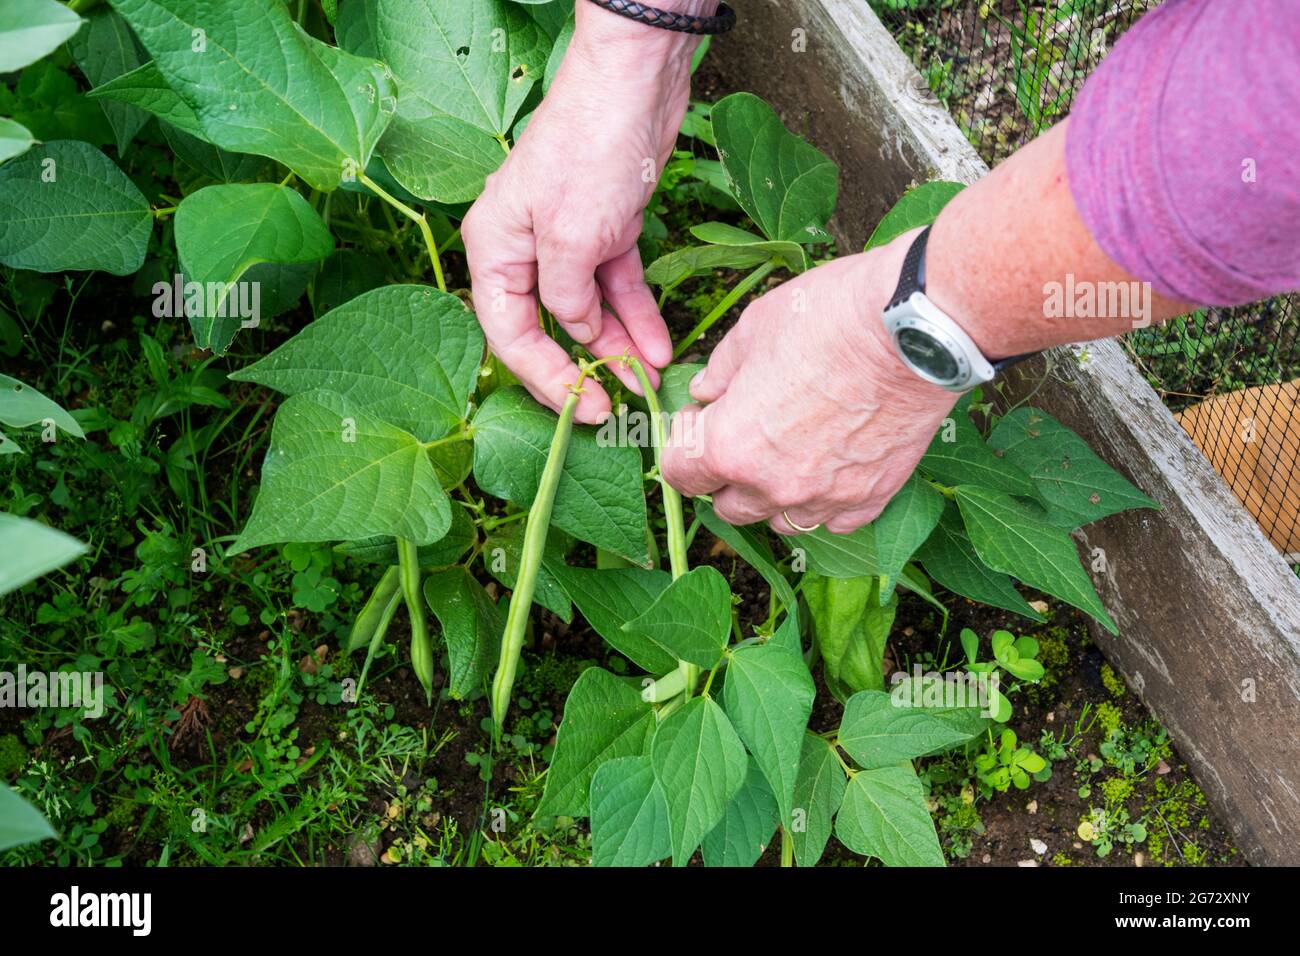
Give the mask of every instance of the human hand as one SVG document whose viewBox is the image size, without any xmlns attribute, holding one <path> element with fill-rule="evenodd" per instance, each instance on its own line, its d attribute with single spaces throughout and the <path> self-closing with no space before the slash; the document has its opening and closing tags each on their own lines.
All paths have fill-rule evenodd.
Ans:
<svg viewBox="0 0 1300 956">
<path fill-rule="evenodd" d="M 684 495 L 712 495 L 714 512 L 729 523 L 743 525 L 767 519 L 779 534 L 799 533 L 786 519 L 806 528 L 823 524 L 831 532 L 847 533 L 873 520 L 908 478 L 958 396 L 917 378 L 896 356 L 880 317 L 895 286 L 913 231 L 878 249 L 819 266 L 755 300 L 714 350 L 706 370 L 691 383 L 691 396 L 706 407 L 687 406 L 674 419 L 671 439 L 663 460 L 663 476 Z"/>
<path fill-rule="evenodd" d="M 474 305 L 490 347 L 540 402 L 558 411 L 579 371 L 564 349 L 546 335 L 539 322 L 538 298 L 570 336 L 599 358 L 630 353 L 646 365 L 652 384 L 658 385 L 657 369 L 671 361 L 671 340 L 653 294 L 646 284 L 636 242 L 642 227 L 642 215 L 672 149 L 689 98 L 689 66 L 696 39 L 634 23 L 586 3 L 578 3 L 576 32 L 553 84 L 503 166 L 488 178 L 486 188 L 465 218 L 462 231 L 471 274 Z M 611 411 L 609 398 L 599 385 L 588 379 L 576 409 L 577 421 L 595 424 Z M 621 363 L 611 363 L 610 368 L 634 392 L 642 391 L 634 374 Z M 700 0 L 677 0 L 680 7 Z"/>
</svg>

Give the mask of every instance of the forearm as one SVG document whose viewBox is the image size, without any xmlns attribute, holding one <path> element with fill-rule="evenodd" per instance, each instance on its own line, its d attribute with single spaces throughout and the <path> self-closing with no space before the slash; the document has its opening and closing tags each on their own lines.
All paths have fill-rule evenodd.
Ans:
<svg viewBox="0 0 1300 956">
<path fill-rule="evenodd" d="M 980 182 L 957 195 L 942 212 L 934 226 L 927 252 L 927 295 L 959 322 L 988 357 L 1001 357 L 1040 350 L 1055 345 L 1112 336 L 1186 312 L 1192 305 L 1164 298 L 1117 266 L 1093 240 L 1075 205 L 1067 178 L 1064 147 L 1067 123 L 1063 122 L 1017 152 Z"/>
</svg>

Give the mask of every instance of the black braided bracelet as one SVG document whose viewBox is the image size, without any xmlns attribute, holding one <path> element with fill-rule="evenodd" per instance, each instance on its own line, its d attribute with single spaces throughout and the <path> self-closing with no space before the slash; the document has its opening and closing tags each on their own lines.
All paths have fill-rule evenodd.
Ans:
<svg viewBox="0 0 1300 956">
<path fill-rule="evenodd" d="M 732 29 L 736 21 L 735 12 L 725 3 L 719 3 L 716 14 L 712 16 L 692 16 L 666 11 L 630 0 L 590 0 L 596 5 L 606 10 L 649 26 L 696 35 L 714 35 L 724 33 Z"/>
</svg>

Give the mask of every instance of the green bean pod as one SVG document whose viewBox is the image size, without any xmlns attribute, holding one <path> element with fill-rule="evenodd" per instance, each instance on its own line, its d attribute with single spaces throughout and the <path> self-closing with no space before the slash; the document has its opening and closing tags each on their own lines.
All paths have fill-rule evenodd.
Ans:
<svg viewBox="0 0 1300 956">
<path fill-rule="evenodd" d="M 414 542 L 398 537 L 397 544 L 402 592 L 407 606 L 411 629 L 410 657 L 413 671 L 426 691 L 426 698 L 431 704 L 434 668 L 434 658 L 432 644 L 427 628 L 420 585 L 420 572 L 417 547 Z"/>
<path fill-rule="evenodd" d="M 526 519 L 520 566 L 510 601 L 497 671 L 493 679 L 491 704 L 495 735 L 499 737 L 502 732 L 521 653 L 538 573 L 541 565 L 555 497 L 570 441 L 574 415 L 579 396 L 576 389 L 569 394 L 561 411 L 537 492 Z"/>
</svg>

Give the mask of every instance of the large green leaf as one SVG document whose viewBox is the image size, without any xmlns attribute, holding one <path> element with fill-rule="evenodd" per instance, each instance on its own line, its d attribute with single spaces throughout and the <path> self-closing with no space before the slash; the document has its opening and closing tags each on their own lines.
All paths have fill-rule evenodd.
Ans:
<svg viewBox="0 0 1300 956">
<path fill-rule="evenodd" d="M 1050 524 L 1041 511 L 1001 493 L 984 488 L 960 486 L 955 491 L 967 532 L 980 559 L 993 570 L 1009 574 L 1030 586 L 1041 589 L 1092 615 L 1112 633 L 1117 633 L 1117 627 L 1104 608 L 1080 562 L 1074 542 L 1066 531 Z"/>
<path fill-rule="evenodd" d="M 661 721 L 651 745 L 651 754 L 655 775 L 667 799 L 674 866 L 685 866 L 703 838 L 721 821 L 728 802 L 745 781 L 748 761 L 743 744 L 724 712 L 710 697 L 696 697 Z"/>
<path fill-rule="evenodd" d="M 0 595 L 8 593 L 44 574 L 70 562 L 87 550 L 85 545 L 64 533 L 32 520 L 0 511 Z"/>
<path fill-rule="evenodd" d="M 1061 527 L 1074 528 L 1124 510 L 1135 508 L 1158 508 L 1156 504 L 1095 454 L 1085 441 L 1045 412 L 1035 408 L 1019 408 L 1002 418 L 990 436 L 989 444 L 998 449 L 1012 462 L 1029 474 L 1048 510 L 1048 520 Z"/>
<path fill-rule="evenodd" d="M 399 82 L 398 114 L 379 149 L 396 180 L 419 197 L 445 202 L 471 201 L 482 189 L 483 181 L 505 158 L 504 139 L 534 84 L 542 79 L 552 40 L 536 21 L 507 0 L 377 0 L 368 11 L 369 28 L 379 57 L 393 70 Z"/>
<path fill-rule="evenodd" d="M 931 577 L 948 590 L 975 601 L 1014 612 L 1038 621 L 1044 620 L 1017 591 L 1013 582 L 1007 575 L 992 570 L 979 559 L 966 533 L 957 504 L 948 502 L 936 528 L 915 554 Z"/>
<path fill-rule="evenodd" d="M 77 32 L 83 22 L 77 14 L 55 0 L 0 0 L 0 74 L 14 72 L 52 52 Z"/>
<path fill-rule="evenodd" d="M 717 664 L 723 653 L 731 628 L 732 595 L 725 577 L 711 566 L 702 566 L 693 569 L 670 583 L 643 612 L 624 625 L 624 631 L 652 642 L 674 658 L 710 668 Z"/>
<path fill-rule="evenodd" d="M 268 156 L 290 167 L 312 187 L 327 191 L 338 188 L 343 178 L 365 169 L 374 147 L 396 110 L 396 88 L 391 75 L 376 62 L 358 57 L 315 39 L 298 27 L 281 0 L 245 0 L 238 4 L 220 4 L 205 0 L 111 0 L 113 6 L 129 23 L 150 53 L 164 80 L 194 112 L 205 138 L 224 149 Z"/>
<path fill-rule="evenodd" d="M 945 861 L 931 817 L 925 802 L 923 786 L 910 766 L 865 770 L 855 774 L 849 783 L 836 819 L 835 833 L 852 852 L 880 859 L 887 866 L 943 866 Z"/>
<path fill-rule="evenodd" d="M 66 410 L 34 388 L 16 379 L 0 374 L 0 423 L 16 428 L 23 428 L 48 420 L 52 421 L 57 428 L 79 438 L 86 436 L 78 423 Z"/>
<path fill-rule="evenodd" d="M 970 484 L 1001 490 L 1015 495 L 1033 496 L 1034 487 L 1027 474 L 988 445 L 970 418 L 969 409 L 970 397 L 966 396 L 959 401 L 934 437 L 919 464 L 920 470 L 947 485 Z"/>
<path fill-rule="evenodd" d="M 552 523 L 583 541 L 613 552 L 637 564 L 646 566 L 646 513 L 640 451 L 631 447 L 600 447 L 594 428 L 574 427 L 552 511 Z M 473 470 L 476 482 L 484 492 L 526 506 L 532 505 L 558 418 L 531 398 L 521 387 L 513 386 L 495 390 L 484 402 L 473 419 L 475 452 Z"/>
<path fill-rule="evenodd" d="M 140 109 L 153 115 L 190 135 L 207 142 L 203 125 L 193 108 L 172 89 L 155 63 L 150 61 L 98 86 L 87 94 L 90 98 L 114 101 Z"/>
<path fill-rule="evenodd" d="M 655 716 L 634 685 L 594 666 L 583 671 L 569 693 L 556 739 L 555 751 L 547 774 L 544 792 L 535 814 L 539 818 L 563 815 L 581 817 L 588 813 L 588 796 L 593 776 L 600 765 L 614 758 L 643 755 L 655 729 Z"/>
<path fill-rule="evenodd" d="M 590 787 L 590 811 L 592 846 L 591 864 L 600 867 L 643 867 L 659 861 L 671 853 L 667 803 L 662 790 L 655 778 L 650 756 L 640 755 L 614 758 L 602 763 L 593 776 Z"/>
<path fill-rule="evenodd" d="M 457 297 L 425 286 L 397 285 L 370 290 L 327 313 L 261 360 L 230 375 L 231 379 L 257 382 L 290 395 L 320 387 L 344 395 L 359 408 L 428 442 L 442 437 L 464 420 L 482 356 L 484 339 L 477 321 Z"/>
<path fill-rule="evenodd" d="M 799 768 L 794 795 L 794 819 L 790 830 L 796 861 L 800 867 L 813 867 L 820 860 L 832 831 L 834 815 L 841 805 L 847 782 L 844 770 L 829 741 L 811 734 L 805 734 L 802 743 Z"/>
<path fill-rule="evenodd" d="M 154 217 L 146 199 L 130 179 L 103 153 L 84 142 L 64 140 L 39 145 L 0 167 L 0 264 L 43 272 L 100 270 L 119 275 L 130 275 L 143 265 Z"/>
<path fill-rule="evenodd" d="M 842 701 L 861 689 L 880 689 L 883 685 L 882 660 L 885 645 L 892 627 L 898 604 L 896 595 L 882 605 L 879 599 L 879 581 L 878 577 L 834 578 L 811 574 L 806 576 L 802 592 L 808 605 L 814 639 L 823 659 L 824 673 L 829 688 Z"/>
<path fill-rule="evenodd" d="M 299 193 L 287 187 L 269 183 L 212 185 L 185 197 L 175 215 L 175 238 L 182 269 L 188 281 L 221 291 L 221 295 L 205 295 L 201 309 L 186 309 L 198 347 L 224 353 L 244 319 L 260 321 L 260 290 L 256 300 L 258 315 L 241 316 L 228 299 L 232 288 L 252 267 L 262 263 L 293 264 L 319 262 L 333 250 L 333 239 L 320 217 Z"/>
<path fill-rule="evenodd" d="M 779 813 L 776 800 L 767 781 L 751 760 L 743 785 L 727 804 L 721 821 L 704 837 L 701 848 L 705 865 L 712 867 L 751 867 L 757 862 L 770 842 L 779 821 Z"/>
<path fill-rule="evenodd" d="M 720 157 L 733 194 L 768 239 L 803 243 L 823 241 L 829 238 L 824 228 L 835 208 L 839 170 L 823 153 L 786 129 L 774 111 L 758 97 L 748 93 L 734 93 L 715 104 L 711 110 L 712 125 Z"/>
<path fill-rule="evenodd" d="M 981 731 L 983 723 L 979 718 L 979 708 L 945 708 L 901 705 L 887 692 L 875 690 L 864 690 L 854 695 L 846 705 L 838 736 L 839 745 L 865 770 L 894 766 L 911 759 L 949 749 L 970 739 Z M 963 720 L 954 719 L 952 711 L 964 711 Z"/>
<path fill-rule="evenodd" d="M 410 89 L 432 108 L 500 137 L 508 133 L 532 86 L 540 79 L 552 42 L 534 20 L 508 0 L 376 0 L 371 17 L 380 56 L 403 81 L 403 96 Z"/>
<path fill-rule="evenodd" d="M 784 608 L 792 611 L 797 608 L 797 599 L 794 590 L 777 565 L 763 526 L 735 526 L 723 521 L 716 516 L 709 502 L 697 498 L 695 502 L 695 512 L 701 523 L 711 532 L 726 543 L 745 561 L 759 573 L 773 590 Z M 699 369 L 698 366 L 674 366 L 664 372 L 666 382 L 668 371 L 677 368 Z M 661 385 L 661 402 L 664 389 Z"/>
<path fill-rule="evenodd" d="M 0 851 L 56 836 L 50 825 L 39 812 L 5 784 L 0 783 Z M 5 0 L 0 0 L 0 17 L 3 13 Z M 23 2 L 28 0 L 10 0 L 14 3 Z"/>
<path fill-rule="evenodd" d="M 903 195 L 878 223 L 864 246 L 864 251 L 886 244 L 901 235 L 917 227 L 931 224 L 945 205 L 964 188 L 964 184 L 944 181 L 934 181 L 919 185 Z"/>
<path fill-rule="evenodd" d="M 564 565 L 554 569 L 561 586 L 594 630 L 613 647 L 647 673 L 662 675 L 675 668 L 678 659 L 653 641 L 623 629 L 627 622 L 638 617 L 647 606 L 653 603 L 672 580 L 666 572 L 644 568 L 590 569 Z"/>
<path fill-rule="evenodd" d="M 279 407 L 262 470 L 261 488 L 249 520 L 232 548 L 232 553 L 273 542 L 358 540 L 380 535 L 407 538 L 419 545 L 434 542 L 448 532 L 451 520 L 449 500 L 437 480 L 423 444 L 416 437 L 367 413 L 359 404 L 332 392 L 317 390 L 292 396 Z"/>
<path fill-rule="evenodd" d="M 111 9 L 100 7 L 89 12 L 84 25 L 68 44 L 69 51 L 92 87 L 97 87 L 140 67 L 147 58 L 124 20 Z M 129 143 L 150 118 L 148 113 L 130 104 L 105 98 L 100 104 L 114 132 L 119 154 L 125 151 Z"/>
<path fill-rule="evenodd" d="M 423 115 L 404 102 L 379 147 L 385 163 L 393 176 L 401 185 L 419 198 L 445 203 L 467 202 L 477 198 L 483 189 L 486 178 L 500 166 L 507 153 L 494 137 L 455 117 L 436 113 Z"/>
<path fill-rule="evenodd" d="M 874 525 L 868 524 L 848 534 L 835 534 L 821 526 L 813 532 L 789 537 L 787 541 L 796 552 L 801 551 L 806 561 L 806 569 L 829 577 L 850 578 L 876 575 L 881 573 L 879 560 L 876 553 Z"/>
<path fill-rule="evenodd" d="M 29 130 L 21 124 L 13 120 L 5 118 L 0 118 L 0 163 L 21 155 L 31 148 L 35 143 L 35 139 Z"/>
<path fill-rule="evenodd" d="M 476 579 L 464 567 L 453 567 L 427 576 L 423 585 L 424 598 L 440 624 L 450 663 L 449 694 L 456 699 L 463 699 L 482 686 L 489 677 L 498 654 L 503 623 L 495 605 Z"/>
<path fill-rule="evenodd" d="M 802 743 L 815 695 L 815 686 L 802 655 L 797 648 L 769 641 L 765 643 L 740 647 L 730 654 L 722 695 L 723 705 L 735 728 L 770 787 L 780 811 L 780 820 L 789 826 Z"/>
<path fill-rule="evenodd" d="M 891 499 L 873 523 L 876 557 L 880 574 L 887 577 L 881 588 L 880 599 L 885 602 L 891 596 L 899 575 L 916 550 L 928 537 L 939 520 L 944 508 L 944 497 L 923 479 L 914 474 Z"/>
</svg>

